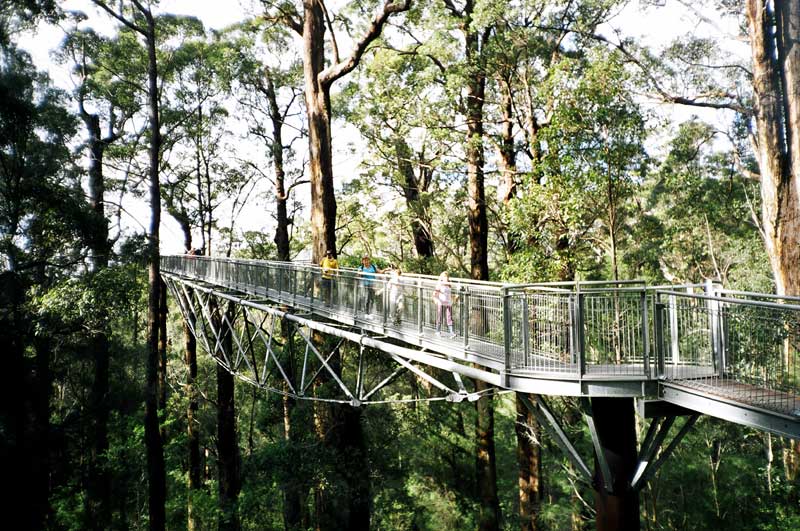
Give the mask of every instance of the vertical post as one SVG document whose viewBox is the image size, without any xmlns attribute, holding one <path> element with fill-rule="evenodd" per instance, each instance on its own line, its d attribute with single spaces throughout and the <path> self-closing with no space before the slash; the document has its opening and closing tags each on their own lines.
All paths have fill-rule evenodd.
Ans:
<svg viewBox="0 0 800 531">
<path fill-rule="evenodd" d="M 382 294 L 383 320 L 383 327 L 385 328 L 387 324 L 388 320 L 389 310 L 389 293 L 388 278 L 381 278 L 380 281 L 382 285 Z"/>
<path fill-rule="evenodd" d="M 278 292 L 278 298 L 277 296 L 278 301 L 282 302 L 283 300 L 283 273 L 284 269 L 283 267 L 279 267 L 277 271 L 278 275 L 278 284 L 277 288 Z"/>
<path fill-rule="evenodd" d="M 504 358 L 505 362 L 504 369 L 504 384 L 507 388 L 509 385 L 509 377 L 512 366 L 511 359 L 511 306 L 510 295 L 507 288 L 503 287 L 501 290 L 503 309 L 504 335 Z"/>
<path fill-rule="evenodd" d="M 264 288 L 266 291 L 266 296 L 269 297 L 269 276 L 271 272 L 272 267 L 268 265 L 264 265 L 264 269 L 267 273 L 267 280 L 264 284 Z"/>
<path fill-rule="evenodd" d="M 650 361 L 649 357 L 650 355 L 649 332 L 649 320 L 646 289 L 642 288 L 640 299 L 641 309 L 643 352 L 643 367 L 645 376 L 650 377 Z"/>
<path fill-rule="evenodd" d="M 423 297 L 422 280 L 418 278 L 417 281 L 417 318 L 418 334 L 422 337 L 424 330 L 423 315 Z"/>
<path fill-rule="evenodd" d="M 578 283 L 577 288 L 575 311 L 576 344 L 578 356 L 579 377 L 583 377 L 586 372 L 585 339 L 584 326 L 584 309 L 585 295 L 580 292 L 580 286 Z"/>
<path fill-rule="evenodd" d="M 465 351 L 467 350 L 469 343 L 469 337 L 470 325 L 469 321 L 471 312 L 470 303 L 471 305 L 471 300 L 469 289 L 461 287 L 463 288 L 462 306 L 463 310 L 466 315 L 466 319 L 464 320 L 462 329 L 463 335 L 463 346 Z"/>
<path fill-rule="evenodd" d="M 310 280 L 310 307 L 313 312 L 314 309 L 314 290 L 316 281 L 314 268 L 310 266 L 309 270 Z"/>
<path fill-rule="evenodd" d="M 680 356 L 679 341 L 678 337 L 679 333 L 678 326 L 677 299 L 675 295 L 669 295 L 668 302 L 670 337 L 670 351 L 672 363 L 673 366 L 677 366 L 680 362 Z"/>
<path fill-rule="evenodd" d="M 292 274 L 291 275 L 291 285 L 292 305 L 296 308 L 297 291 L 298 283 L 298 269 L 294 265 L 291 269 Z"/>
<path fill-rule="evenodd" d="M 656 299 L 654 309 L 654 336 L 657 364 L 657 377 L 663 377 L 665 373 L 665 364 L 664 355 L 665 351 L 663 343 L 664 336 L 663 331 L 663 314 L 666 304 Z"/>
<path fill-rule="evenodd" d="M 709 320 L 710 336 L 712 351 L 712 367 L 717 376 L 722 376 L 724 371 L 722 355 L 720 345 L 719 320 L 719 302 L 715 300 L 707 300 L 707 307 L 709 314 Z M 715 297 L 715 287 L 712 280 L 707 279 L 705 283 L 705 294 L 709 297 Z"/>
<path fill-rule="evenodd" d="M 522 297 L 522 318 L 521 325 L 523 341 L 523 348 L 524 356 L 523 365 L 527 367 L 530 359 L 530 328 L 529 307 L 529 303 L 527 294 L 523 292 Z"/>
</svg>

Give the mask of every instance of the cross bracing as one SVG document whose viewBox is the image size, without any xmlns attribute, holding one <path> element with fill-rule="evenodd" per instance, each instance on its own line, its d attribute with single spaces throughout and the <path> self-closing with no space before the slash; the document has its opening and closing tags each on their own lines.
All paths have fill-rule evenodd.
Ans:
<svg viewBox="0 0 800 531">
<path fill-rule="evenodd" d="M 308 379 L 320 373 L 339 375 L 326 364 L 333 351 L 321 352 L 310 334 L 319 333 L 360 344 L 358 366 L 377 361 L 364 354 L 363 346 L 378 351 L 395 365 L 371 390 L 356 376 L 350 381 L 337 381 L 342 401 L 358 405 L 364 401 L 400 399 L 377 397 L 397 377 L 411 377 L 440 392 L 439 399 L 476 398 L 463 387 L 461 376 L 484 381 L 499 389 L 560 396 L 657 398 L 683 407 L 690 413 L 702 413 L 800 439 L 800 374 L 797 355 L 800 350 L 800 299 L 722 290 L 717 285 L 649 286 L 642 282 L 575 282 L 528 284 L 505 284 L 453 279 L 453 332 L 436 334 L 436 309 L 432 299 L 436 279 L 420 275 L 404 275 L 398 283 L 379 275 L 369 284 L 353 270 L 339 270 L 328 290 L 318 267 L 308 264 L 176 256 L 162 258 L 162 271 L 186 318 L 194 319 L 199 344 L 215 355 L 216 361 L 250 382 L 273 391 L 308 398 Z M 283 319 L 291 323 L 307 347 L 295 358 L 304 364 L 294 380 L 272 346 L 277 339 L 276 323 Z M 374 301 L 368 314 L 363 306 L 368 293 Z M 230 355 L 221 346 L 223 341 L 231 341 Z"/>
</svg>

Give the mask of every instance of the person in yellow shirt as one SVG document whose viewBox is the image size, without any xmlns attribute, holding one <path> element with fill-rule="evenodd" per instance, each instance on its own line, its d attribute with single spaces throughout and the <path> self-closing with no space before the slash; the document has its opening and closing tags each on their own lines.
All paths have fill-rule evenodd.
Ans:
<svg viewBox="0 0 800 531">
<path fill-rule="evenodd" d="M 321 294 L 323 299 L 327 305 L 331 305 L 332 290 L 333 280 L 339 267 L 336 258 L 334 258 L 332 250 L 327 250 L 325 256 L 320 263 L 322 269 L 321 278 Z"/>
</svg>

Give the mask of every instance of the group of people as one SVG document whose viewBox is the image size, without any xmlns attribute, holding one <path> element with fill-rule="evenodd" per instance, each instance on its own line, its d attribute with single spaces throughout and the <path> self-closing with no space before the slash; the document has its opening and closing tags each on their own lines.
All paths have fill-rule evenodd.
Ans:
<svg viewBox="0 0 800 531">
<path fill-rule="evenodd" d="M 394 324 L 400 324 L 403 307 L 403 292 L 400 279 L 402 272 L 398 266 L 393 265 L 385 269 L 379 269 L 372 263 L 369 254 L 364 254 L 358 269 L 363 296 L 359 305 L 365 313 L 365 319 L 372 319 L 371 311 L 375 303 L 375 283 L 377 274 L 388 274 L 388 280 L 386 288 L 389 299 L 389 312 L 392 317 Z M 433 301 L 436 307 L 436 335 L 441 336 L 442 325 L 446 323 L 450 338 L 455 337 L 453 328 L 452 309 L 453 301 L 452 286 L 447 271 L 443 271 L 439 276 L 438 280 L 433 292 Z M 331 305 L 334 278 L 339 267 L 338 262 L 330 249 L 319 264 L 322 270 L 321 275 L 321 285 L 322 297 L 326 304 Z"/>
</svg>

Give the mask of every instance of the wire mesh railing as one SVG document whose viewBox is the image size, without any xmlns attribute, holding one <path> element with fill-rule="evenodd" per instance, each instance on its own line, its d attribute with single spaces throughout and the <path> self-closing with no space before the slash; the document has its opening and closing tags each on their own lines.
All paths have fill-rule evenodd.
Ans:
<svg viewBox="0 0 800 531">
<path fill-rule="evenodd" d="M 742 297 L 743 292 L 712 292 L 702 295 L 674 292 L 660 292 L 657 304 L 658 320 L 661 324 L 660 352 L 660 374 L 665 380 L 673 381 L 722 398 L 793 416 L 800 416 L 800 305 L 789 303 L 799 301 L 766 295 Z"/>
</svg>

